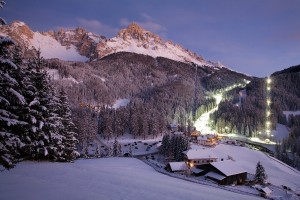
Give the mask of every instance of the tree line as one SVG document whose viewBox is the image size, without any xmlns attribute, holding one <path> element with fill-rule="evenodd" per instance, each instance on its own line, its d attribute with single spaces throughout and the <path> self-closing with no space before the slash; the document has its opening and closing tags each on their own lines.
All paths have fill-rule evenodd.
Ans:
<svg viewBox="0 0 300 200">
<path fill-rule="evenodd" d="M 0 164 L 7 168 L 11 168 L 19 161 L 24 159 L 37 160 L 70 161 L 74 160 L 79 154 L 76 150 L 77 139 L 76 128 L 72 121 L 68 98 L 63 90 L 56 91 L 49 79 L 47 73 L 42 69 L 44 61 L 38 51 L 36 58 L 23 63 L 22 52 L 15 42 L 8 38 L 1 36 L 0 39 L 0 88 L 1 92 L 0 97 Z"/>
</svg>

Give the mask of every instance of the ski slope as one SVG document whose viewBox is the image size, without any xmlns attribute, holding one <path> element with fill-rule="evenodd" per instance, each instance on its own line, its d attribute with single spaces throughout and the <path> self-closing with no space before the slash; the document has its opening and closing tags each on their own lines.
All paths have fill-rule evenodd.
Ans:
<svg viewBox="0 0 300 200">
<path fill-rule="evenodd" d="M 26 162 L 21 163 L 13 169 L 9 171 L 0 172 L 0 189 L 1 199 L 18 200 L 51 200 L 55 199 L 72 200 L 81 200 L 85 199 L 90 200 L 96 199 L 115 200 L 119 199 L 126 200 L 153 200 L 157 199 L 172 200 L 180 199 L 191 200 L 196 200 L 203 199 L 207 200 L 228 199 L 244 200 L 261 199 L 252 196 L 248 196 L 227 191 L 182 180 L 174 178 L 158 173 L 153 169 L 139 160 L 131 158 L 103 158 L 99 159 L 79 160 L 74 163 Z"/>
</svg>

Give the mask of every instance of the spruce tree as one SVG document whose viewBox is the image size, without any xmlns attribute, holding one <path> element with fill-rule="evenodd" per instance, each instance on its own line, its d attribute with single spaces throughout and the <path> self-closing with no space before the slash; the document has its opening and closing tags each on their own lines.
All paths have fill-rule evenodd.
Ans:
<svg viewBox="0 0 300 200">
<path fill-rule="evenodd" d="M 117 140 L 117 138 L 115 138 L 115 140 L 113 144 L 113 152 L 112 152 L 114 157 L 120 156 L 121 154 L 121 147 Z"/>
<path fill-rule="evenodd" d="M 264 168 L 259 161 L 256 166 L 255 181 L 256 182 L 260 184 L 264 184 L 266 179 L 267 179 L 267 175 Z"/>
<path fill-rule="evenodd" d="M 59 98 L 60 103 L 59 112 L 59 116 L 61 117 L 62 123 L 63 126 L 61 127 L 60 132 L 64 137 L 63 138 L 63 143 L 64 147 L 63 158 L 67 161 L 72 161 L 77 158 L 80 154 L 76 151 L 76 143 L 77 145 L 78 141 L 76 138 L 77 135 L 75 131 L 76 129 L 71 117 L 71 112 L 68 99 L 63 89 L 60 91 Z"/>
<path fill-rule="evenodd" d="M 170 141 L 170 136 L 171 135 L 167 134 L 165 135 L 164 135 L 162 139 L 162 143 L 160 149 L 160 153 L 166 156 L 169 155 Z"/>
<path fill-rule="evenodd" d="M 16 48 L 14 48 L 16 45 L 14 41 L 6 37 L 0 36 L 0 104 L 0 164 L 7 168 L 13 167 L 17 159 L 21 157 L 21 150 L 24 145 L 20 138 L 22 134 L 22 128 L 28 124 L 24 120 L 20 118 L 19 114 L 24 111 L 24 107 L 27 103 L 22 90 L 22 79 L 23 81 L 22 71 L 19 64 L 14 61 L 19 61 L 19 59 L 13 59 L 17 53 L 15 52 Z M 6 24 L 4 19 L 0 18 L 0 26 Z M 4 1 L 0 1 L 0 6 L 2 9 L 5 4 Z"/>
</svg>

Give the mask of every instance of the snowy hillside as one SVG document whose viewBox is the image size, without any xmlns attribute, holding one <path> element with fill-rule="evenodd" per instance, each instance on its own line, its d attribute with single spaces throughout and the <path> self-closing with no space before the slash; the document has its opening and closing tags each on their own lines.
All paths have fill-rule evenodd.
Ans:
<svg viewBox="0 0 300 200">
<path fill-rule="evenodd" d="M 113 53 L 118 52 L 129 52 L 141 54 L 148 55 L 152 57 L 163 57 L 182 62 L 193 62 L 199 65 L 205 65 L 212 66 L 211 64 L 203 60 L 203 61 L 198 60 L 190 55 L 178 45 L 175 45 L 170 42 L 167 42 L 164 44 L 157 43 L 153 42 L 145 44 L 144 44 L 136 39 L 132 39 L 128 41 L 121 39 L 123 38 L 116 37 L 111 39 L 107 42 L 108 49 L 109 48 L 111 48 Z"/>
<path fill-rule="evenodd" d="M 190 200 L 203 199 L 207 200 L 224 199 L 248 200 L 253 199 L 261 199 L 251 196 L 247 196 L 211 187 L 185 181 L 160 174 L 155 171 L 150 167 L 139 160 L 128 158 L 106 158 L 102 159 L 79 160 L 74 163 L 23 162 L 10 171 L 5 171 L 0 173 L 0 189 L 1 199 L 20 200 L 39 200 L 41 199 L 46 200 L 61 199 L 65 200 L 94 199 L 117 200 L 115 199 L 132 200 L 152 200 L 159 199 L 170 200 L 181 199 Z"/>
<path fill-rule="evenodd" d="M 51 36 L 42 34 L 38 32 L 34 32 L 33 37 L 30 41 L 29 47 L 30 46 L 32 46 L 36 48 L 34 49 L 39 49 L 41 50 L 41 54 L 44 58 L 48 59 L 49 58 L 57 58 L 62 60 L 71 61 L 87 61 L 88 59 L 87 57 L 83 56 L 80 55 L 77 51 L 75 46 L 74 45 L 70 45 L 70 47 L 63 46 L 56 40 L 52 37 Z"/>
</svg>

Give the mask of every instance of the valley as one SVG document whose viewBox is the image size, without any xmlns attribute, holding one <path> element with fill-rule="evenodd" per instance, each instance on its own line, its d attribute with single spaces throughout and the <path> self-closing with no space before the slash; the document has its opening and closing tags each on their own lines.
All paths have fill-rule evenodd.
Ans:
<svg viewBox="0 0 300 200">
<path fill-rule="evenodd" d="M 210 2 L 201 1 L 179 6 L 180 2 L 174 1 L 174 8 L 160 9 L 156 6 L 142 7 L 149 2 L 132 3 L 111 1 L 82 3 L 78 13 L 75 9 L 80 4 L 75 1 L 66 6 L 64 1 L 50 5 L 46 2 L 33 4 L 30 0 L 21 8 L 23 14 L 13 16 L 8 23 L 0 16 L 0 199 L 26 199 L 30 200 L 41 199 L 125 199 L 188 199 L 259 199 L 263 197 L 269 199 L 298 200 L 300 195 L 300 69 L 297 53 L 297 37 L 290 33 L 298 32 L 289 27 L 275 31 L 281 23 L 285 26 L 299 27 L 293 19 L 284 19 L 285 12 L 297 19 L 298 12 L 286 12 L 291 10 L 290 3 L 275 3 L 271 5 L 248 3 L 252 10 L 239 10 L 241 2 L 237 2 L 224 12 L 218 9 L 226 5 L 214 4 L 210 12 L 206 14 L 206 5 Z M 16 2 L 7 8 L 8 12 L 15 13 Z M 261 26 L 267 15 L 273 21 Z M 5 1 L 0 1 L 0 10 L 7 7 Z M 164 7 L 167 2 L 159 2 L 159 8 Z M 183 12 L 178 12 L 185 6 L 191 7 Z M 39 10 L 47 4 L 47 12 Z M 105 22 L 93 18 L 99 15 Z M 36 21 L 36 14 L 43 23 Z M 283 20 L 275 20 L 278 15 Z M 61 14 L 66 7 L 70 9 Z"/>
</svg>

